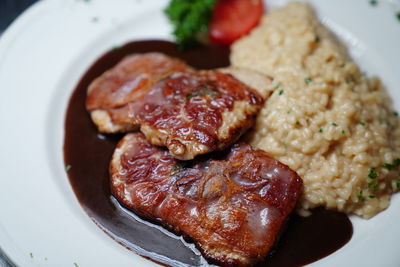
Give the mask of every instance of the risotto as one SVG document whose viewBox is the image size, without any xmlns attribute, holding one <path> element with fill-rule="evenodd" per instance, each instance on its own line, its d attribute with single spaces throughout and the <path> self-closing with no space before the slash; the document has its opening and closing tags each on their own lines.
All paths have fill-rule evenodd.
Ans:
<svg viewBox="0 0 400 267">
<path fill-rule="evenodd" d="M 293 169 L 303 178 L 304 190 L 298 209 L 301 213 L 311 208 L 321 206 L 368 218 L 389 206 L 391 194 L 400 188 L 399 171 L 400 159 L 400 131 L 398 115 L 393 109 L 390 98 L 378 78 L 367 78 L 348 55 L 344 47 L 317 19 L 311 7 L 303 3 L 292 3 L 282 9 L 273 12 L 264 17 L 260 25 L 247 36 L 233 44 L 231 56 L 232 65 L 251 69 L 274 76 L 273 94 L 265 104 L 248 139 L 252 145 L 264 150 Z"/>
</svg>

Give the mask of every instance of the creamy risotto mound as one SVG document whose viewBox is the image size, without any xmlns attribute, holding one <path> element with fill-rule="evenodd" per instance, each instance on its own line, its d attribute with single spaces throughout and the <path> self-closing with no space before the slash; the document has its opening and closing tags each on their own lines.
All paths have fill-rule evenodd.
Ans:
<svg viewBox="0 0 400 267">
<path fill-rule="evenodd" d="M 366 77 L 349 57 L 345 49 L 324 26 L 319 23 L 310 5 L 299 3 L 292 3 L 284 8 L 273 12 L 264 17 L 260 25 L 247 36 L 232 45 L 231 62 L 235 66 L 248 68 L 274 76 L 273 94 L 266 103 L 259 116 L 253 132 L 248 137 L 252 145 L 264 150 L 293 169 L 304 179 L 304 191 L 298 210 L 305 212 L 311 208 L 321 206 L 369 218 L 389 206 L 391 194 L 399 189 L 400 141 L 400 133 L 399 120 L 388 96 L 379 79 Z"/>
</svg>

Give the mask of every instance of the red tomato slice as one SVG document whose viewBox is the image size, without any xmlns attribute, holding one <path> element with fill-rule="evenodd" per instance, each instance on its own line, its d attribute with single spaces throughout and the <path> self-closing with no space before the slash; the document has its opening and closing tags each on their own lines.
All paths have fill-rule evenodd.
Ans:
<svg viewBox="0 0 400 267">
<path fill-rule="evenodd" d="M 258 24 L 264 11 L 263 0 L 217 0 L 213 13 L 209 29 L 209 37 L 212 42 L 219 44 L 229 45 L 231 43 L 247 33 Z"/>
</svg>

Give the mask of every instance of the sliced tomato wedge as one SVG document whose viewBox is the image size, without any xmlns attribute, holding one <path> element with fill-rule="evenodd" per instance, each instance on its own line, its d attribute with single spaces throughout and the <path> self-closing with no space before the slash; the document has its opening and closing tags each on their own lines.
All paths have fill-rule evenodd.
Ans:
<svg viewBox="0 0 400 267">
<path fill-rule="evenodd" d="M 213 13 L 209 28 L 209 37 L 211 42 L 219 44 L 228 45 L 249 32 L 253 28 L 258 24 L 264 11 L 263 0 L 217 0 Z"/>
</svg>

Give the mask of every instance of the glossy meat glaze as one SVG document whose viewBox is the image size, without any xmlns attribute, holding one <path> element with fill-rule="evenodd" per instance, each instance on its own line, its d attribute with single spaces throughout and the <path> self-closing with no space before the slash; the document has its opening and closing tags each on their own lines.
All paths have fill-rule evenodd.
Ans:
<svg viewBox="0 0 400 267">
<path fill-rule="evenodd" d="M 194 161 L 180 161 L 171 156 L 168 151 L 150 144 L 141 133 L 133 133 L 125 136 L 119 143 L 115 151 L 110 165 L 111 185 L 114 196 L 125 206 L 144 218 L 158 223 L 175 232 L 193 241 L 208 261 L 226 266 L 238 266 L 251 265 L 263 260 L 275 243 L 287 217 L 293 209 L 300 194 L 302 185 L 301 178 L 286 166 L 272 158 L 260 150 L 255 150 L 243 143 L 237 143 L 227 151 L 212 154 L 206 158 L 201 157 Z"/>
<path fill-rule="evenodd" d="M 184 62 L 159 53 L 145 53 L 132 55 L 125 58 L 113 68 L 94 80 L 89 87 L 86 106 L 99 130 L 106 133 L 123 132 L 140 129 L 152 144 L 166 146 L 174 157 L 183 160 L 193 159 L 197 155 L 224 149 L 236 141 L 253 123 L 255 117 L 263 104 L 264 100 L 259 93 L 229 74 L 215 70 L 197 71 L 188 66 Z"/>
</svg>

